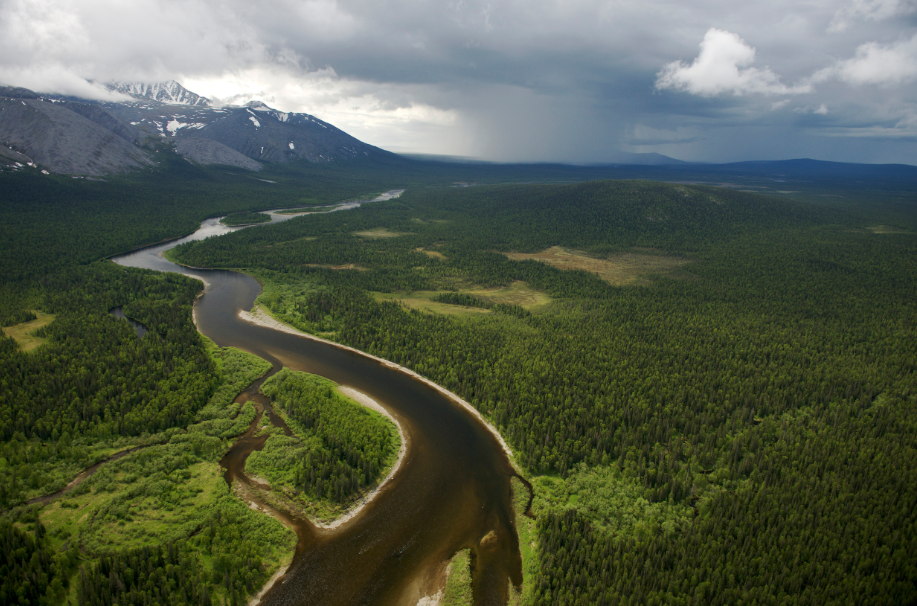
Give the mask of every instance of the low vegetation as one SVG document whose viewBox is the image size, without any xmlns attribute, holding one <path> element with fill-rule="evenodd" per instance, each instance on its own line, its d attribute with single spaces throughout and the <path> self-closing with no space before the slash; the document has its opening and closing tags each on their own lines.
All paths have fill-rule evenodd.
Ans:
<svg viewBox="0 0 917 606">
<path fill-rule="evenodd" d="M 356 232 L 354 232 L 354 235 L 366 238 L 374 239 L 383 238 L 392 238 L 411 234 L 407 232 L 396 232 L 384 227 L 380 227 Z"/>
<path fill-rule="evenodd" d="M 278 522 L 252 510 L 230 495 L 217 463 L 233 438 L 246 430 L 256 416 L 253 405 L 232 403 L 240 391 L 270 368 L 269 363 L 235 349 L 221 349 L 197 334 L 190 319 L 190 303 L 201 287 L 196 281 L 102 264 L 73 274 L 65 287 L 49 282 L 41 303 L 54 314 L 36 313 L 46 345 L 27 354 L 7 337 L 0 361 L 5 377 L 0 390 L 0 409 L 8 416 L 4 427 L 13 432 L 0 446 L 0 498 L 5 511 L 0 517 L 3 546 L 3 603 L 143 603 L 149 601 L 242 604 L 292 553 L 295 537 Z M 23 505 L 24 500 L 59 490 L 88 466 L 131 448 L 137 451 L 100 466 L 95 473 L 47 505 Z M 138 340 L 130 326 L 106 313 L 113 305 L 122 305 L 152 329 L 146 338 Z M 12 405 L 22 397 L 35 403 L 29 409 Z M 178 563 L 184 571 L 170 583 Z M 126 381 L 136 386 L 132 391 L 120 388 Z"/>
<path fill-rule="evenodd" d="M 7 337 L 12 338 L 18 345 L 20 350 L 24 352 L 28 352 L 46 343 L 47 340 L 34 334 L 55 320 L 55 316 L 51 314 L 47 314 L 36 310 L 31 310 L 27 311 L 23 310 L 18 317 L 12 319 L 13 323 L 3 329 L 3 334 Z M 21 318 L 21 322 L 15 321 Z"/>
<path fill-rule="evenodd" d="M 563 270 L 580 270 L 595 274 L 608 283 L 618 286 L 637 284 L 646 285 L 651 284 L 650 276 L 679 276 L 678 269 L 689 263 L 689 259 L 658 254 L 649 254 L 645 252 L 637 252 L 615 253 L 604 258 L 597 258 L 584 253 L 555 246 L 539 253 L 505 253 L 512 260 L 533 260 L 543 262 Z"/>
<path fill-rule="evenodd" d="M 446 584 L 440 604 L 444 606 L 474 606 L 470 554 L 470 549 L 463 549 L 456 553 L 448 564 Z"/>
</svg>

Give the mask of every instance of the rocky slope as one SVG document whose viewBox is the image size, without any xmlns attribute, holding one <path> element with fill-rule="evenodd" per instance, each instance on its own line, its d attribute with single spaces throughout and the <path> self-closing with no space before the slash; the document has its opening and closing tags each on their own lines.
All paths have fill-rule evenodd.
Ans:
<svg viewBox="0 0 917 606">
<path fill-rule="evenodd" d="M 157 142 L 175 142 L 178 153 L 199 164 L 221 164 L 253 170 L 262 168 L 260 162 L 281 163 L 300 161 L 319 163 L 370 157 L 388 157 L 390 153 L 360 141 L 330 124 L 304 113 L 288 113 L 275 110 L 260 102 L 253 102 L 243 107 L 233 106 L 214 108 L 208 100 L 171 81 L 158 84 L 110 83 L 107 88 L 135 98 L 125 102 L 96 102 L 35 93 L 21 88 L 0 87 L 0 142 L 5 150 L 0 155 L 0 165 L 17 166 L 31 162 L 51 172 L 94 176 L 129 171 L 153 163 L 152 155 L 143 147 L 154 147 Z"/>
<path fill-rule="evenodd" d="M 200 164 L 216 164 L 227 165 L 254 171 L 262 170 L 263 166 L 258 162 L 216 141 L 199 137 L 188 136 L 176 139 L 176 151 L 181 155 Z"/>
<path fill-rule="evenodd" d="M 110 90 L 131 96 L 138 99 L 144 99 L 170 105 L 203 106 L 210 106 L 210 100 L 200 96 L 186 89 L 174 80 L 166 82 L 152 84 L 133 82 L 111 82 L 105 85 Z"/>
<path fill-rule="evenodd" d="M 39 98 L 29 98 L 21 93 L 16 97 L 5 96 L 0 88 L 0 143 L 8 151 L 0 156 L 0 163 L 16 166 L 24 158 L 50 172 L 78 175 L 95 176 L 125 172 L 154 164 L 152 154 L 134 144 L 131 139 L 141 136 L 98 107 L 86 109 L 87 118 L 68 107 L 69 103 L 45 101 Z M 108 123 L 115 131 L 103 126 L 98 122 Z"/>
</svg>

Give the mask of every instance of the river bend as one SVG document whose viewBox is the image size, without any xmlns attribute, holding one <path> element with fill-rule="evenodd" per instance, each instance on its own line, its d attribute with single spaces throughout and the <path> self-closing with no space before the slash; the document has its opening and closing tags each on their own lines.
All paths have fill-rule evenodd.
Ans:
<svg viewBox="0 0 917 606">
<path fill-rule="evenodd" d="M 474 598 L 477 605 L 505 605 L 509 582 L 519 586 L 522 580 L 518 541 L 513 522 L 510 479 L 514 472 L 503 450 L 487 427 L 466 410 L 436 390 L 405 373 L 353 351 L 243 321 L 238 311 L 251 309 L 261 289 L 256 280 L 245 274 L 219 270 L 192 270 L 169 262 L 161 256 L 162 252 L 181 243 L 234 231 L 219 223 L 219 218 L 206 220 L 198 231 L 186 238 L 113 258 L 120 265 L 181 273 L 202 280 L 207 288 L 194 307 L 197 329 L 221 346 L 233 346 L 269 360 L 276 370 L 283 366 L 316 374 L 369 395 L 398 419 L 408 439 L 407 454 L 397 473 L 356 517 L 334 530 L 319 529 L 304 521 L 297 521 L 298 547 L 288 573 L 261 599 L 263 605 L 416 605 L 421 598 L 435 594 L 441 585 L 446 562 L 458 549 L 472 548 Z M 295 218 L 271 213 L 274 222 Z M 493 530 L 497 540 L 480 541 Z M 339 209 L 358 207 L 354 202 Z"/>
</svg>

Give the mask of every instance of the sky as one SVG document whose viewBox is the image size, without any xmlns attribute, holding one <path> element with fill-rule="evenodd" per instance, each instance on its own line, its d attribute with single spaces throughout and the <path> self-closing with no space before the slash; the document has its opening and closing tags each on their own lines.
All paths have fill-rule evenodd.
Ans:
<svg viewBox="0 0 917 606">
<path fill-rule="evenodd" d="M 716 162 L 810 158 L 849 162 L 917 164 L 917 0 L 695 0 L 691 2 L 656 0 L 277 0 L 267 3 L 238 0 L 0 0 L 0 84 L 102 99 L 109 95 L 95 82 L 175 80 L 223 105 L 258 99 L 280 110 L 310 113 L 367 142 L 392 151 L 460 156 L 499 161 L 598 163 L 619 161 L 622 153 L 654 152 L 689 161 Z"/>
</svg>

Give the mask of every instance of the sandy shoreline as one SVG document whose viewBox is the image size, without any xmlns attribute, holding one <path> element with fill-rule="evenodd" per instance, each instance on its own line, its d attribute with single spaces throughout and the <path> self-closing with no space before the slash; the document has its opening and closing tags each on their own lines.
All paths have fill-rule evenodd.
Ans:
<svg viewBox="0 0 917 606">
<path fill-rule="evenodd" d="M 278 580 L 284 576 L 290 566 L 288 565 L 280 567 L 274 575 L 273 575 L 259 592 L 248 601 L 248 606 L 257 606 L 266 593 L 271 589 Z"/>
<path fill-rule="evenodd" d="M 513 453 L 497 429 L 486 420 L 480 412 L 469 403 L 454 393 L 411 370 L 402 366 L 354 348 L 315 336 L 301 331 L 279 321 L 270 315 L 263 307 L 256 305 L 252 312 L 240 310 L 238 314 L 239 318 L 250 323 L 325 343 L 341 349 L 353 352 L 372 359 L 390 368 L 398 370 L 424 383 L 464 408 L 478 419 L 491 433 L 501 446 L 511 463 L 515 466 Z"/>
</svg>

